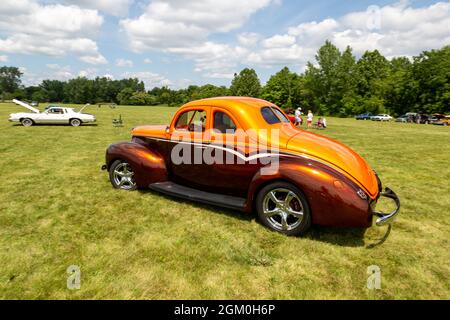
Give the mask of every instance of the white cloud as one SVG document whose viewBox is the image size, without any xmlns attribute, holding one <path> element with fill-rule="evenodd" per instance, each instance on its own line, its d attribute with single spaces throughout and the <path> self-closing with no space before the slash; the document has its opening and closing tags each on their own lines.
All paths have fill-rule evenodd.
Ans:
<svg viewBox="0 0 450 320">
<path fill-rule="evenodd" d="M 87 68 L 82 70 L 81 69 L 78 73 L 78 76 L 81 77 L 83 77 L 91 79 L 95 78 L 98 74 L 98 70 L 95 68 Z"/>
<path fill-rule="evenodd" d="M 204 72 L 206 76 L 223 77 L 231 77 L 238 59 L 244 49 L 224 44 L 208 42 L 208 36 L 214 33 L 225 33 L 241 27 L 253 13 L 269 5 L 273 0 L 251 0 L 247 1 L 233 0 L 226 1 L 204 0 L 185 1 L 181 0 L 155 0 L 150 3 L 143 14 L 133 19 L 124 19 L 120 21 L 121 28 L 128 36 L 131 49 L 136 52 L 141 52 L 153 50 L 177 54 L 195 61 L 197 71 Z"/>
<path fill-rule="evenodd" d="M 427 7 L 417 8 L 408 7 L 408 1 L 401 1 L 395 4 L 378 8 L 371 5 L 366 11 L 353 12 L 336 19 L 327 18 L 319 22 L 315 21 L 303 23 L 289 28 L 286 34 L 276 35 L 261 41 L 261 45 L 256 50 L 252 50 L 245 61 L 249 64 L 262 66 L 279 65 L 289 65 L 303 68 L 307 61 L 312 61 L 319 47 L 328 39 L 343 50 L 348 44 L 352 47 L 356 55 L 361 55 L 364 51 L 377 49 L 387 56 L 391 57 L 403 55 L 412 56 L 429 49 L 438 48 L 450 43 L 450 35 L 448 27 L 450 23 L 450 3 L 440 2 Z"/>
<path fill-rule="evenodd" d="M 121 75 L 122 78 L 137 78 L 142 81 L 143 81 L 147 90 L 149 90 L 153 88 L 154 87 L 166 86 L 170 86 L 173 84 L 170 80 L 163 76 L 159 74 L 146 71 L 143 71 L 139 72 L 126 72 Z"/>
<path fill-rule="evenodd" d="M 196 71 L 208 77 L 230 78 L 242 65 L 269 67 L 273 66 L 288 65 L 303 69 L 307 61 L 312 61 L 318 49 L 328 38 L 342 50 L 348 45 L 352 46 L 356 55 L 360 55 L 366 50 L 378 49 L 385 55 L 389 57 L 401 55 L 412 56 L 424 50 L 441 47 L 450 42 L 450 34 L 447 29 L 450 24 L 450 3 L 442 2 L 419 8 L 412 8 L 407 0 L 382 7 L 371 6 L 367 10 L 349 13 L 343 16 L 316 21 L 305 22 L 288 28 L 286 32 L 263 38 L 260 34 L 249 32 L 238 34 L 236 38 L 238 44 L 217 43 L 208 39 L 211 34 L 232 31 L 242 26 L 254 12 L 276 2 L 270 0 L 241 2 L 236 0 L 217 3 L 212 0 L 199 0 L 193 1 L 171 0 L 167 1 L 155 0 L 148 5 L 142 15 L 136 18 L 120 20 L 120 25 L 129 38 L 131 49 L 137 52 L 153 50 L 179 55 L 194 62 Z"/>
<path fill-rule="evenodd" d="M 146 64 L 151 64 L 152 62 L 152 60 L 148 58 L 146 58 L 142 61 Z"/>
<path fill-rule="evenodd" d="M 11 53 L 40 54 L 55 56 L 63 56 L 67 54 L 73 54 L 77 56 L 83 61 L 93 64 L 103 64 L 107 61 L 99 52 L 97 44 L 93 39 L 98 33 L 104 19 L 95 10 L 81 9 L 75 6 L 66 6 L 55 4 L 41 5 L 35 0 L 1 0 L 0 5 L 0 31 L 7 38 L 0 38 L 0 51 Z"/>
<path fill-rule="evenodd" d="M 117 59 L 116 58 L 115 64 L 116 62 L 116 66 L 121 67 L 131 67 L 133 66 L 133 62 L 130 60 L 125 59 L 121 58 Z"/>
<path fill-rule="evenodd" d="M 264 40 L 262 43 L 263 47 L 268 48 L 277 48 L 289 46 L 293 45 L 296 43 L 296 39 L 294 36 L 288 35 L 276 35 L 274 36 Z"/>
<path fill-rule="evenodd" d="M 72 71 L 71 67 L 67 65 L 63 66 L 56 64 L 46 64 L 47 69 L 45 71 L 37 73 L 29 71 L 27 68 L 23 67 L 18 68 L 23 74 L 22 79 L 22 83 L 26 86 L 36 86 L 40 84 L 43 80 L 50 79 L 65 81 L 70 79 L 76 77 L 76 76 Z"/>
<path fill-rule="evenodd" d="M 351 13 L 343 17 L 340 22 L 341 27 L 334 35 L 333 40 L 341 47 L 347 44 L 354 46 L 357 53 L 362 53 L 364 46 L 377 49 L 387 56 L 392 56 L 405 55 L 409 56 L 417 54 L 422 51 L 434 48 L 439 48 L 450 43 L 450 35 L 449 31 L 450 21 L 450 3 L 446 2 L 439 2 L 428 7 L 416 8 L 408 7 L 408 2 L 404 1 L 398 3 L 382 7 L 377 11 L 374 12 L 370 10 Z"/>
<path fill-rule="evenodd" d="M 68 80 L 74 78 L 75 76 L 72 72 L 71 67 L 67 65 L 66 66 L 62 66 L 57 64 L 46 64 L 47 68 L 51 70 L 47 73 L 49 77 L 49 78 L 59 80 Z"/>
<path fill-rule="evenodd" d="M 0 62 L 7 62 L 8 60 L 8 56 L 4 55 L 0 55 Z"/>
<path fill-rule="evenodd" d="M 132 0 L 66 0 L 63 2 L 67 3 L 77 5 L 81 7 L 92 9 L 96 9 L 104 12 L 114 16 L 119 16 L 123 17 L 128 15 L 129 8 L 134 1 Z"/>
<path fill-rule="evenodd" d="M 250 32 L 245 32 L 247 33 L 242 33 L 238 35 L 237 39 L 240 45 L 247 47 L 253 47 L 257 45 L 258 43 L 263 37 L 261 34 Z"/>
<path fill-rule="evenodd" d="M 185 47 L 206 40 L 209 34 L 220 32 L 228 32 L 242 26 L 254 12 L 265 7 L 270 4 L 271 0 L 250 0 L 246 1 L 234 0 L 223 1 L 207 0 L 196 0 L 192 1 L 176 0 L 163 1 L 161 0 L 155 0 L 150 3 L 143 14 L 135 19 L 129 19 L 121 20 L 120 24 L 129 37 L 131 42 L 131 48 L 135 51 L 140 52 L 151 49 L 165 49 L 173 47 Z"/>
<path fill-rule="evenodd" d="M 172 48 L 168 50 L 169 52 L 182 55 L 187 58 L 195 61 L 195 71 L 202 73 L 203 76 L 213 78 L 233 78 L 234 72 L 238 71 L 236 65 L 247 56 L 248 52 L 246 48 L 211 42 L 205 42 L 204 44 L 189 48 Z"/>
<path fill-rule="evenodd" d="M 77 72 L 73 70 L 71 66 L 67 65 L 61 65 L 54 63 L 45 65 L 47 69 L 43 71 L 38 73 L 31 72 L 22 66 L 21 71 L 24 73 L 23 78 L 23 84 L 27 86 L 34 85 L 39 85 L 43 80 L 50 79 L 55 80 L 66 81 L 78 77 L 85 77 L 91 79 L 95 78 L 98 74 L 98 70 L 95 68 L 89 68 L 83 69 Z M 103 76 L 109 77 L 109 75 L 105 75 Z"/>
</svg>

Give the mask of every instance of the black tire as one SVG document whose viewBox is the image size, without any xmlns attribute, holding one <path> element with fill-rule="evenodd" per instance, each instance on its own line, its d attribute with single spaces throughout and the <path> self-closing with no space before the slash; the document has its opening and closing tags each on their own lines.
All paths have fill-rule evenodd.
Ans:
<svg viewBox="0 0 450 320">
<path fill-rule="evenodd" d="M 21 119 L 20 121 L 23 126 L 26 127 L 32 126 L 34 124 L 33 120 L 28 118 L 23 118 L 25 119 Z"/>
<path fill-rule="evenodd" d="M 133 191 L 137 189 L 136 183 L 134 179 L 134 173 L 133 169 L 129 163 L 123 160 L 115 160 L 111 165 L 109 171 L 109 177 L 110 181 L 114 188 L 129 191 Z M 125 177 L 125 174 L 123 170 L 124 166 L 128 167 L 128 171 L 132 173 L 132 175 Z M 120 172 L 122 172 L 124 176 L 116 173 L 116 168 Z M 123 178 L 127 178 L 124 180 L 130 179 L 129 181 L 125 181 L 121 184 Z"/>
<path fill-rule="evenodd" d="M 71 126 L 77 127 L 81 125 L 82 123 L 83 122 L 79 119 L 75 118 L 72 119 L 71 118 L 69 122 Z"/>
<path fill-rule="evenodd" d="M 311 225 L 311 212 L 306 198 L 302 191 L 291 183 L 283 182 L 275 182 L 266 186 L 260 190 L 257 196 L 255 205 L 256 207 L 259 219 L 263 225 L 277 232 L 290 236 L 304 235 Z M 292 206 L 297 207 L 297 211 L 302 209 L 302 218 L 298 218 L 293 215 L 285 219 L 286 223 L 291 227 L 287 228 L 283 228 L 282 218 L 281 215 L 274 215 L 269 217 L 264 213 L 264 209 L 271 205 L 276 204 L 271 200 L 270 193 L 277 190 L 287 190 L 292 192 L 297 197 L 290 200 L 289 206 L 291 210 L 296 211 Z M 278 200 L 286 204 L 285 201 L 288 195 L 286 192 L 286 198 L 283 199 L 283 195 L 284 191 L 279 191 L 274 193 L 276 194 Z M 275 205 L 274 211 L 279 206 Z M 278 223 L 278 216 L 280 221 Z"/>
</svg>

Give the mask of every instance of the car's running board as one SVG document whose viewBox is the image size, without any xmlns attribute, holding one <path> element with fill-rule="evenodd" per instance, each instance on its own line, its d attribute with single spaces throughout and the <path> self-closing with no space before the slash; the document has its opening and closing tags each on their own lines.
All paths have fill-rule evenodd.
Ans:
<svg viewBox="0 0 450 320">
<path fill-rule="evenodd" d="M 237 197 L 219 194 L 202 191 L 192 188 L 180 185 L 169 181 L 170 182 L 161 182 L 150 184 L 149 187 L 151 189 L 165 194 L 182 198 L 194 201 L 228 208 L 238 210 L 244 210 L 246 199 L 244 198 Z"/>
</svg>

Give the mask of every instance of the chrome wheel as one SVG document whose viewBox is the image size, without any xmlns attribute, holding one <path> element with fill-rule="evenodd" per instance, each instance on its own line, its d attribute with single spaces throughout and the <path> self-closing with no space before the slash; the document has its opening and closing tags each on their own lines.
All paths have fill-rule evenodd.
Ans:
<svg viewBox="0 0 450 320">
<path fill-rule="evenodd" d="M 79 126 L 81 125 L 81 121 L 78 119 L 72 119 L 70 122 L 71 125 L 75 127 Z"/>
<path fill-rule="evenodd" d="M 33 125 L 33 121 L 31 119 L 25 118 L 27 119 L 23 119 L 21 122 L 23 126 L 28 127 Z"/>
<path fill-rule="evenodd" d="M 131 167 L 128 163 L 124 162 L 121 162 L 114 168 L 112 173 L 112 177 L 116 186 L 121 189 L 127 190 L 131 190 L 135 188 L 136 184 L 134 178 L 134 172 L 133 172 Z"/>
<path fill-rule="evenodd" d="M 262 205 L 263 214 L 272 228 L 281 231 L 289 231 L 298 227 L 302 222 L 304 214 L 303 210 L 304 210 L 302 203 L 297 195 L 291 190 L 283 188 L 277 188 L 272 190 L 271 190 L 265 194 Z"/>
</svg>

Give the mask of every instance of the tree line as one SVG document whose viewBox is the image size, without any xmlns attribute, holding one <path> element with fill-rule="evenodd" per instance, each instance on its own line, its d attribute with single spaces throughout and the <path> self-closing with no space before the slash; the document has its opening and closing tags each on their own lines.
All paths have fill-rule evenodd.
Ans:
<svg viewBox="0 0 450 320">
<path fill-rule="evenodd" d="M 103 77 L 92 79 L 80 77 L 66 81 L 52 80 L 45 80 L 38 86 L 21 86 L 21 78 L 22 74 L 17 67 L 0 67 L 0 94 L 3 101 L 14 98 L 43 102 L 88 103 L 115 103 L 123 105 L 152 105 L 167 104 L 171 106 L 177 106 L 193 100 L 218 96 L 245 96 L 258 97 L 274 103 L 286 109 L 301 107 L 322 115 L 348 116 L 364 112 L 402 114 L 410 111 L 426 113 L 448 113 L 450 97 L 450 45 L 437 50 L 425 51 L 411 59 L 404 57 L 399 57 L 389 60 L 378 51 L 367 51 L 358 59 L 352 54 L 352 48 L 348 47 L 342 52 L 330 42 L 326 41 L 316 54 L 314 62 L 309 62 L 302 74 L 293 72 L 286 67 L 270 77 L 266 84 L 262 85 L 254 69 L 246 68 L 234 75 L 230 87 L 207 84 L 202 86 L 192 85 L 183 89 L 176 90 L 165 87 L 156 87 L 146 92 L 143 82 L 136 78 L 116 80 Z"/>
</svg>

